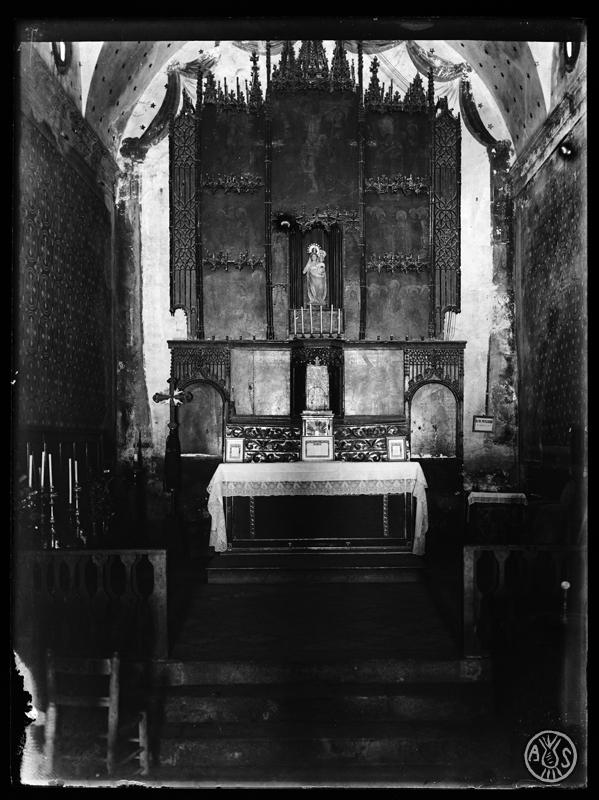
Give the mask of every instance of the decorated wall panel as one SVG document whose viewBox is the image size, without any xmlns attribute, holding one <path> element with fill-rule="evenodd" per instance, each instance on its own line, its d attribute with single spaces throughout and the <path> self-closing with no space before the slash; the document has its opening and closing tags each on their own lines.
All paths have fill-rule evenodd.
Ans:
<svg viewBox="0 0 599 800">
<path fill-rule="evenodd" d="M 404 383 L 403 370 L 403 351 L 399 350 L 353 348 L 349 347 L 345 349 L 345 412 L 346 416 L 357 415 L 395 415 L 403 413 L 403 387 Z"/>
<path fill-rule="evenodd" d="M 229 107 L 222 98 L 217 103 L 205 102 L 201 109 L 199 129 L 200 133 L 201 194 L 200 198 L 201 220 L 201 261 L 204 302 L 204 329 L 206 337 L 243 336 L 265 337 L 266 309 L 264 206 L 265 183 L 264 114 L 249 114 L 245 108 Z"/>
<path fill-rule="evenodd" d="M 584 123 L 579 123 L 570 137 L 576 149 L 574 158 L 562 158 L 558 148 L 515 199 L 515 256 L 519 275 L 520 311 L 518 322 L 520 344 L 519 363 L 521 388 L 519 403 L 522 455 L 524 461 L 541 462 L 550 458 L 551 451 L 562 449 L 561 466 L 566 468 L 568 461 L 568 430 L 571 425 L 585 425 L 585 333 L 587 326 L 586 297 L 586 214 L 584 184 L 586 173 Z"/>
<path fill-rule="evenodd" d="M 171 225 L 171 252 L 180 250 L 172 276 L 173 307 L 190 307 L 189 336 L 284 339 L 293 334 L 294 310 L 308 305 L 304 268 L 309 244 L 315 242 L 326 250 L 327 292 L 317 304 L 342 311 L 344 328 L 337 330 L 349 340 L 389 336 L 439 336 L 447 309 L 459 311 L 459 122 L 441 100 L 435 107 L 432 72 L 426 87 L 418 74 L 403 94 L 379 83 L 377 58 L 373 59 L 366 89 L 360 47 L 356 64 L 350 64 L 342 41 L 338 41 L 329 64 L 322 41 L 303 41 L 298 49 L 287 41 L 271 70 L 271 50 L 266 50 L 266 86 L 261 86 L 257 54 L 251 56 L 250 78 L 243 91 L 239 80 L 217 82 L 209 71 L 198 84 L 196 110 L 187 95 L 170 137 L 173 149 L 180 148 L 185 170 L 179 175 L 176 156 L 172 161 L 174 191 Z M 245 269 L 264 270 L 264 279 L 221 279 L 220 272 Z M 194 162 L 192 141 L 200 142 Z M 223 297 L 236 292 L 232 305 Z M 196 296 L 198 323 L 193 323 Z"/>
<path fill-rule="evenodd" d="M 221 103 L 217 104 L 206 102 L 202 107 L 200 127 L 202 174 L 202 184 L 204 189 L 219 185 L 234 193 L 251 193 L 264 188 L 264 114 L 248 114 L 245 108 L 228 108 Z"/>
<path fill-rule="evenodd" d="M 330 206 L 347 209 L 357 206 L 357 97 L 351 93 L 326 93 L 317 89 L 289 94 L 273 93 L 272 104 L 273 167 L 272 180 L 273 211 L 285 211 L 304 207 L 309 210 Z"/>
<path fill-rule="evenodd" d="M 371 111 L 366 114 L 366 174 L 370 182 L 377 179 L 384 185 L 388 183 L 390 192 L 402 177 L 408 183 L 410 176 L 416 186 L 423 184 L 428 185 L 430 170 L 431 124 L 429 114 L 425 111 L 413 113 L 400 113 Z"/>
<path fill-rule="evenodd" d="M 194 398 L 178 407 L 178 416 L 181 450 L 182 454 L 201 454 L 222 457 L 223 411 L 223 401 L 221 395 L 211 386 L 205 383 L 188 386 L 188 390 Z"/>
<path fill-rule="evenodd" d="M 111 343 L 111 220 L 100 192 L 70 163 L 32 122 L 22 118 L 19 164 L 20 175 L 19 220 L 19 421 L 22 426 L 62 427 L 96 429 L 109 427 L 111 422 L 112 376 Z"/>
<path fill-rule="evenodd" d="M 390 274 L 387 270 L 367 270 L 367 299 L 369 311 L 367 316 L 366 339 L 387 339 L 391 336 L 398 339 L 411 338 L 419 338 L 426 335 L 429 318 L 429 282 L 428 269 L 416 270 Z"/>
<path fill-rule="evenodd" d="M 410 412 L 410 437 L 412 457 L 456 457 L 456 402 L 455 397 L 451 390 L 442 384 L 432 382 L 425 384 L 416 391 L 412 399 Z"/>
<path fill-rule="evenodd" d="M 255 337 L 259 339 L 265 338 L 265 277 L 263 269 L 245 267 L 240 270 L 233 266 L 227 271 L 220 267 L 214 270 L 209 269 L 204 275 L 204 300 L 205 330 L 207 338 L 214 336 L 218 339 L 224 339 L 229 336 L 249 338 Z"/>
<path fill-rule="evenodd" d="M 234 348 L 231 353 L 231 389 L 237 415 L 284 416 L 290 414 L 290 354 L 288 350 L 271 350 L 243 348 Z"/>
<path fill-rule="evenodd" d="M 427 335 L 430 314 L 430 293 L 426 287 L 430 282 L 431 259 L 430 248 L 430 198 L 432 119 L 430 104 L 419 76 L 412 82 L 403 100 L 391 85 L 386 93 L 378 78 L 378 61 L 372 61 L 370 83 L 365 96 L 366 115 L 365 132 L 365 169 L 364 192 L 365 205 L 366 339 Z"/>
</svg>

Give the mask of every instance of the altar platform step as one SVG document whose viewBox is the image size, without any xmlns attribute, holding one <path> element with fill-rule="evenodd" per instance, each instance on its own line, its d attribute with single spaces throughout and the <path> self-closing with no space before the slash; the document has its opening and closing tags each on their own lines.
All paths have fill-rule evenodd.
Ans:
<svg viewBox="0 0 599 800">
<path fill-rule="evenodd" d="M 437 777 L 443 778 L 445 768 L 462 763 L 462 775 L 467 776 L 472 764 L 494 770 L 506 759 L 505 745 L 495 728 L 481 725 L 474 733 L 470 722 L 387 722 L 373 722 L 316 724 L 312 723 L 290 725 L 273 723 L 240 725 L 171 726 L 162 740 L 160 751 L 160 764 L 183 770 L 193 770 L 198 777 L 206 767 L 226 769 L 231 766 L 262 766 L 266 779 L 270 771 L 286 766 L 304 766 L 306 777 L 312 769 L 329 765 L 338 769 L 343 765 L 364 766 L 387 765 L 395 768 L 419 766 L 436 771 Z"/>
<path fill-rule="evenodd" d="M 178 726 L 252 724 L 313 723 L 317 724 L 338 723 L 358 723 L 368 719 L 383 722 L 396 722 L 448 720 L 479 721 L 492 711 L 492 699 L 489 684 L 483 681 L 453 682 L 379 682 L 363 683 L 323 682 L 248 684 L 221 684 L 171 687 L 163 698 L 162 713 L 174 732 Z"/>
<path fill-rule="evenodd" d="M 252 583 L 261 584 L 284 583 L 386 583 L 419 581 L 424 567 L 423 558 L 407 552 L 349 552 L 341 550 L 334 552 L 315 551 L 311 552 L 286 551 L 260 552 L 248 550 L 244 552 L 236 551 L 215 555 L 208 564 L 206 571 L 208 583 L 217 584 Z"/>
</svg>

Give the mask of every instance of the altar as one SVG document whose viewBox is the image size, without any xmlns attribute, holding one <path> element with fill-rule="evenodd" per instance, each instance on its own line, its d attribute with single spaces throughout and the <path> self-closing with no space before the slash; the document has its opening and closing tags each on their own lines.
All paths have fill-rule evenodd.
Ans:
<svg viewBox="0 0 599 800">
<path fill-rule="evenodd" d="M 323 496 L 328 495 L 351 496 L 365 495 L 382 497 L 382 514 L 384 519 L 389 496 L 405 495 L 416 500 L 416 508 L 413 524 L 413 554 L 424 555 L 428 518 L 426 492 L 427 484 L 420 464 L 413 462 L 370 462 L 362 463 L 335 461 L 326 463 L 299 462 L 264 464 L 238 464 L 224 463 L 219 465 L 208 486 L 208 510 L 212 518 L 210 538 L 210 544 L 218 552 L 226 551 L 230 543 L 227 536 L 227 520 L 222 499 L 240 497 L 252 498 L 274 496 Z"/>
</svg>

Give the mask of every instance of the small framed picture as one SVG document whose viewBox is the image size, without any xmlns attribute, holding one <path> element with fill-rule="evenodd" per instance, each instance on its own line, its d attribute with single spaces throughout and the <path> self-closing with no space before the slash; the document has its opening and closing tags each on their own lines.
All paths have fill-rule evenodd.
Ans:
<svg viewBox="0 0 599 800">
<path fill-rule="evenodd" d="M 332 436 L 312 437 L 302 437 L 302 443 L 301 457 L 302 461 L 330 461 L 334 460 L 334 445 Z"/>
<path fill-rule="evenodd" d="M 389 461 L 403 461 L 407 460 L 406 436 L 399 436 L 397 437 L 387 437 L 387 453 Z"/>
<path fill-rule="evenodd" d="M 303 435 L 307 437 L 322 437 L 332 435 L 332 417 L 310 417 L 304 418 L 303 422 L 304 428 Z"/>
<path fill-rule="evenodd" d="M 480 415 L 473 415 L 473 432 L 492 432 L 494 419 L 492 416 Z"/>
<path fill-rule="evenodd" d="M 244 438 L 236 438 L 226 437 L 225 454 L 225 461 L 233 463 L 242 463 L 244 456 Z"/>
</svg>

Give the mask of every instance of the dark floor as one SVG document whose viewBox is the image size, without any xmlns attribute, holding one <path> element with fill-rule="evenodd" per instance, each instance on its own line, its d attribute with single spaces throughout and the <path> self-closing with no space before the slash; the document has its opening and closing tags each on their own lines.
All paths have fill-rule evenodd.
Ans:
<svg viewBox="0 0 599 800">
<path fill-rule="evenodd" d="M 438 612 L 426 585 L 418 583 L 376 584 L 297 584 L 264 586 L 258 585 L 215 585 L 198 583 L 192 590 L 187 614 L 176 635 L 171 655 L 175 659 L 305 660 L 340 659 L 351 657 L 428 658 L 446 659 L 459 657 L 459 647 Z"/>
</svg>

